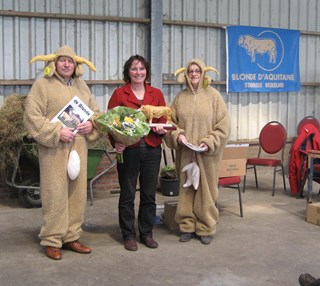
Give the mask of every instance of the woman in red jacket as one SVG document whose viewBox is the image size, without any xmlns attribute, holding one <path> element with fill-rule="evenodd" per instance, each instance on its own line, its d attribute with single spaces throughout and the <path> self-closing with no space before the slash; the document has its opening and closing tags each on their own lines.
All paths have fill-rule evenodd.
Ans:
<svg viewBox="0 0 320 286">
<path fill-rule="evenodd" d="M 119 222 L 124 242 L 125 250 L 134 251 L 138 249 L 136 240 L 135 223 L 135 214 L 134 205 L 137 182 L 139 176 L 140 194 L 140 202 L 138 216 L 138 225 L 140 241 L 149 248 L 157 248 L 158 244 L 153 238 L 153 231 L 155 219 L 156 207 L 155 199 L 161 156 L 161 149 L 162 137 L 166 132 L 161 125 L 151 129 L 150 133 L 135 144 L 127 147 L 119 142 L 116 142 L 111 136 L 110 140 L 117 153 L 123 154 L 123 162 L 117 164 L 118 178 L 120 187 L 119 210 Z M 118 106 L 123 106 L 138 109 L 143 105 L 164 106 L 166 105 L 163 94 L 160 90 L 150 86 L 148 83 L 150 79 L 150 65 L 142 56 L 136 55 L 131 57 L 124 63 L 123 77 L 126 84 L 122 87 L 116 89 L 112 95 L 108 105 L 108 110 Z M 156 123 L 165 123 L 166 118 L 162 117 L 152 121 Z"/>
</svg>

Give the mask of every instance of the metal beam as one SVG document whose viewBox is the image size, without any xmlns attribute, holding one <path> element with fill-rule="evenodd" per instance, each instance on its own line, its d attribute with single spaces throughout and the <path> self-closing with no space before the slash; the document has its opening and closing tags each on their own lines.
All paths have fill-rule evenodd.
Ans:
<svg viewBox="0 0 320 286">
<path fill-rule="evenodd" d="M 79 20 L 96 21 L 111 22 L 132 23 L 136 23 L 149 24 L 151 19 L 145 18 L 124 17 L 108 16 L 88 15 L 72 14 L 54 13 L 32 12 L 24 12 L 9 10 L 0 10 L 0 16 L 14 17 L 37 18 L 47 19 L 68 20 Z"/>
<path fill-rule="evenodd" d="M 162 89 L 162 55 L 163 33 L 163 17 L 162 13 L 163 9 L 163 0 L 151 0 L 151 58 L 151 82 L 152 86 Z"/>
</svg>

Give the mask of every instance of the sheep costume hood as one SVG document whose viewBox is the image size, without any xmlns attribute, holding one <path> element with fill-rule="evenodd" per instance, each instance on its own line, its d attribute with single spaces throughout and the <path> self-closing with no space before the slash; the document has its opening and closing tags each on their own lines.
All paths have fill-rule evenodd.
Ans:
<svg viewBox="0 0 320 286">
<path fill-rule="evenodd" d="M 186 83 L 186 88 L 184 88 L 177 93 L 170 106 L 172 110 L 172 123 L 176 125 L 177 129 L 169 132 L 164 136 L 165 143 L 168 147 L 176 150 L 175 162 L 177 174 L 180 182 L 179 197 L 179 201 L 175 216 L 175 219 L 179 226 L 181 232 L 194 232 L 199 236 L 211 235 L 215 233 L 219 216 L 219 212 L 215 205 L 219 194 L 218 187 L 218 181 L 221 162 L 224 148 L 228 140 L 230 131 L 230 126 L 228 110 L 221 94 L 209 84 L 211 80 L 207 74 L 210 71 L 218 72 L 215 68 L 206 66 L 203 61 L 195 58 L 189 61 L 186 66 L 177 70 L 175 74 L 179 83 Z M 195 91 L 187 74 L 189 66 L 193 63 L 197 64 L 201 70 L 199 85 Z M 179 144 L 177 140 L 180 134 L 184 135 L 188 143 L 198 146 L 204 143 L 208 146 L 208 150 L 204 152 L 197 152 L 189 148 L 183 144 Z"/>
<path fill-rule="evenodd" d="M 186 83 L 189 89 L 190 87 L 192 91 L 193 89 L 190 80 L 187 74 L 189 66 L 192 64 L 195 64 L 199 66 L 201 70 L 201 78 L 199 84 L 199 88 L 204 87 L 202 88 L 206 88 L 211 82 L 211 77 L 206 74 L 207 72 L 212 71 L 217 72 L 215 73 L 220 74 L 218 70 L 217 69 L 210 66 L 206 66 L 204 62 L 197 58 L 193 58 L 195 59 L 190 60 L 185 67 L 180 68 L 175 71 L 174 76 L 176 76 L 179 83 Z"/>
<path fill-rule="evenodd" d="M 205 74 L 210 71 L 213 71 L 219 74 L 218 70 L 210 66 L 207 67 L 203 61 L 199 59 L 195 58 L 187 63 L 186 67 L 183 67 L 175 71 L 174 76 L 177 76 L 177 81 L 180 83 L 187 83 L 187 88 L 194 92 L 193 88 L 187 73 L 190 65 L 195 64 L 199 66 L 201 70 L 201 74 L 198 89 L 207 88 L 211 81 L 211 77 Z M 182 172 L 186 172 L 187 179 L 183 187 L 187 187 L 192 185 L 196 190 L 199 186 L 200 174 L 198 165 L 194 162 L 193 162 L 183 167 Z"/>
<path fill-rule="evenodd" d="M 61 47 L 58 50 L 51 54 L 45 55 L 39 55 L 34 57 L 30 60 L 30 64 L 31 63 L 38 61 L 43 61 L 47 62 L 47 63 L 44 69 L 44 75 L 47 77 L 52 77 L 56 72 L 56 68 L 55 64 L 57 60 L 60 56 L 67 56 L 71 58 L 73 58 L 72 59 L 76 65 L 74 76 L 78 77 L 82 76 L 84 72 L 83 69 L 83 64 L 86 64 L 91 70 L 95 72 L 97 70 L 96 69 L 93 63 L 81 57 L 76 55 L 76 53 L 68 46 L 66 45 Z"/>
</svg>

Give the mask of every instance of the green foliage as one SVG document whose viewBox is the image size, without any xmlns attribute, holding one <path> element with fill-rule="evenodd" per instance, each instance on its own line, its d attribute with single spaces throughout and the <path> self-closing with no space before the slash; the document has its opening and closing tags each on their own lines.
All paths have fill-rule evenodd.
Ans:
<svg viewBox="0 0 320 286">
<path fill-rule="evenodd" d="M 126 146 L 131 145 L 139 141 L 143 137 L 147 135 L 150 131 L 149 125 L 146 122 L 146 118 L 144 114 L 139 110 L 134 109 L 122 106 L 119 106 L 109 110 L 105 113 L 99 116 L 96 121 L 100 128 L 100 131 L 104 133 L 109 133 L 113 136 L 116 141 L 120 142 Z"/>
<path fill-rule="evenodd" d="M 164 178 L 172 179 L 176 179 L 177 177 L 175 165 L 167 165 L 165 166 L 161 169 L 160 176 Z"/>
</svg>

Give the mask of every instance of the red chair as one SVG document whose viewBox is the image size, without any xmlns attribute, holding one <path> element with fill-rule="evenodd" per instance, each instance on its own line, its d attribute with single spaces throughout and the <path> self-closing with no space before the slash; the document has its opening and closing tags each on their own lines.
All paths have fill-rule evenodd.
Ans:
<svg viewBox="0 0 320 286">
<path fill-rule="evenodd" d="M 230 177 L 223 177 L 219 178 L 218 182 L 218 186 L 221 187 L 237 189 L 238 191 L 239 197 L 240 213 L 240 217 L 243 217 L 243 213 L 242 202 L 240 186 L 240 176 L 234 176 Z"/>
<path fill-rule="evenodd" d="M 258 185 L 256 166 L 272 167 L 274 168 L 273 181 L 273 186 L 272 197 L 275 193 L 275 180 L 277 172 L 282 171 L 284 190 L 286 190 L 285 178 L 283 165 L 284 159 L 284 150 L 286 143 L 287 136 L 286 131 L 282 124 L 276 121 L 271 121 L 264 126 L 261 131 L 259 135 L 259 147 L 258 156 L 255 158 L 248 158 L 247 160 L 246 169 L 254 168 L 256 187 L 259 188 Z M 244 187 L 243 192 L 245 192 L 246 180 L 246 175 L 244 178 Z"/>
<path fill-rule="evenodd" d="M 298 123 L 297 130 L 297 135 L 299 135 L 304 125 L 308 124 L 312 124 L 313 125 L 320 131 L 320 122 L 315 117 L 311 116 L 307 116 L 305 117 Z"/>
</svg>

